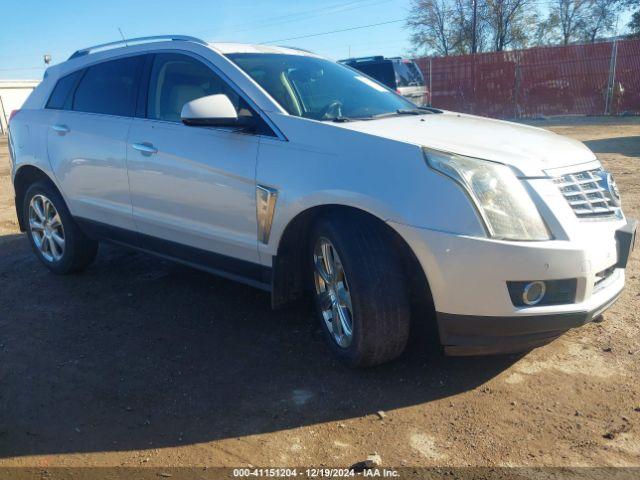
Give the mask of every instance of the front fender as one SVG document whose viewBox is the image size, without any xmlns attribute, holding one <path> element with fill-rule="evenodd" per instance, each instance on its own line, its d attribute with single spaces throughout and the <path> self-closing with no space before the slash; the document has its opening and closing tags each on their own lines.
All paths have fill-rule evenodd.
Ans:
<svg viewBox="0 0 640 480">
<path fill-rule="evenodd" d="M 319 206 L 338 205 L 359 209 L 384 221 L 462 234 L 484 236 L 485 232 L 476 212 L 466 194 L 456 183 L 427 166 L 420 146 L 337 127 L 331 124 L 288 116 L 276 118 L 289 141 L 261 138 L 256 175 L 257 184 L 278 193 L 268 244 L 258 244 L 262 264 L 270 265 L 272 256 L 276 255 L 280 239 L 288 224 L 305 211 Z"/>
</svg>

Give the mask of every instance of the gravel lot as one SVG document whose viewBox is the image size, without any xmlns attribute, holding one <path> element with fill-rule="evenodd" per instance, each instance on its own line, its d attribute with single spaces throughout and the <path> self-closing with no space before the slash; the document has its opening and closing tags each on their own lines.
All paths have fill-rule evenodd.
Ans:
<svg viewBox="0 0 640 480">
<path fill-rule="evenodd" d="M 627 289 L 619 302 L 600 321 L 570 332 L 549 345 L 521 356 L 477 358 L 445 358 L 435 349 L 414 344 L 404 357 L 389 365 L 362 371 L 349 370 L 332 361 L 307 306 L 272 313 L 265 293 L 191 269 L 118 248 L 102 246 L 98 260 L 82 275 L 57 277 L 45 270 L 32 254 L 24 236 L 17 230 L 5 139 L 0 139 L 0 466 L 50 467 L 55 466 L 348 466 L 377 452 L 384 466 L 640 466 L 640 255 L 636 251 L 629 264 Z M 533 123 L 586 142 L 616 176 L 627 215 L 640 218 L 640 118 L 537 121 Z"/>
</svg>

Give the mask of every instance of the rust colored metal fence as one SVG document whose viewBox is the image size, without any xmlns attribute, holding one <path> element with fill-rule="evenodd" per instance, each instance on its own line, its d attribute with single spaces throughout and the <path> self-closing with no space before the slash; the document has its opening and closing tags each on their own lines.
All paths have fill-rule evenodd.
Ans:
<svg viewBox="0 0 640 480">
<path fill-rule="evenodd" d="M 444 57 L 425 57 L 414 59 L 423 73 L 431 94 L 431 105 L 445 109 L 499 118 L 516 118 L 571 114 L 600 115 L 640 114 L 640 38 L 591 44 L 534 48 L 525 50 Z"/>
</svg>

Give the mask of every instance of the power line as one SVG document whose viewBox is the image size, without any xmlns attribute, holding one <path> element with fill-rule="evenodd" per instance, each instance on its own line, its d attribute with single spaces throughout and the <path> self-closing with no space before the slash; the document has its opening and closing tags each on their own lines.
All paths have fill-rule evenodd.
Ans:
<svg viewBox="0 0 640 480">
<path fill-rule="evenodd" d="M 293 22 L 297 22 L 304 21 L 321 16 L 340 14 L 350 11 L 374 7 L 391 1 L 393 0 L 365 0 L 371 3 L 348 6 L 353 4 L 351 3 L 346 3 L 329 10 L 324 9 L 318 13 L 310 15 L 302 14 L 296 15 L 299 17 L 286 20 L 282 20 L 272 23 L 270 22 L 265 24 L 261 23 L 257 28 L 245 28 L 241 30 L 234 30 L 234 32 L 240 32 L 249 30 L 253 31 Z M 360 2 L 352 2 L 355 3 L 362 3 Z"/>
<path fill-rule="evenodd" d="M 351 10 L 375 6 L 392 0 L 354 0 L 356 1 L 343 2 L 317 8 L 309 9 L 284 15 L 257 19 L 230 26 L 223 27 L 216 32 L 225 31 L 231 31 L 235 33 L 251 30 L 258 30 L 282 24 L 306 20 L 319 16 L 340 13 Z"/>
<path fill-rule="evenodd" d="M 355 30 L 374 27 L 384 25 L 402 22 L 407 21 L 404 19 L 398 19 L 389 21 L 372 24 L 364 25 L 342 29 L 305 35 L 274 40 L 264 42 L 260 42 L 260 44 L 267 44 L 280 42 L 314 37 Z"/>
</svg>

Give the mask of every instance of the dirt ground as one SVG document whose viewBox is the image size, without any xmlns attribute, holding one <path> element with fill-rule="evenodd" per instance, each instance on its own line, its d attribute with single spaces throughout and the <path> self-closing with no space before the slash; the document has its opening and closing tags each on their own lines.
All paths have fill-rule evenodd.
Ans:
<svg viewBox="0 0 640 480">
<path fill-rule="evenodd" d="M 402 359 L 378 368 L 358 371 L 344 368 L 332 360 L 307 306 L 272 313 L 266 293 L 168 262 L 118 248 L 102 246 L 98 260 L 83 274 L 65 277 L 52 276 L 34 257 L 24 236 L 17 231 L 5 138 L 0 145 L 0 466 L 318 466 L 346 467 L 377 452 L 384 466 L 640 466 L 640 255 L 637 250 L 629 264 L 626 293 L 602 320 L 571 331 L 549 345 L 520 356 L 473 358 L 446 358 L 436 350 L 413 345 Z M 617 178 L 627 216 L 640 217 L 640 118 L 596 119 L 530 122 L 586 142 Z"/>
</svg>

